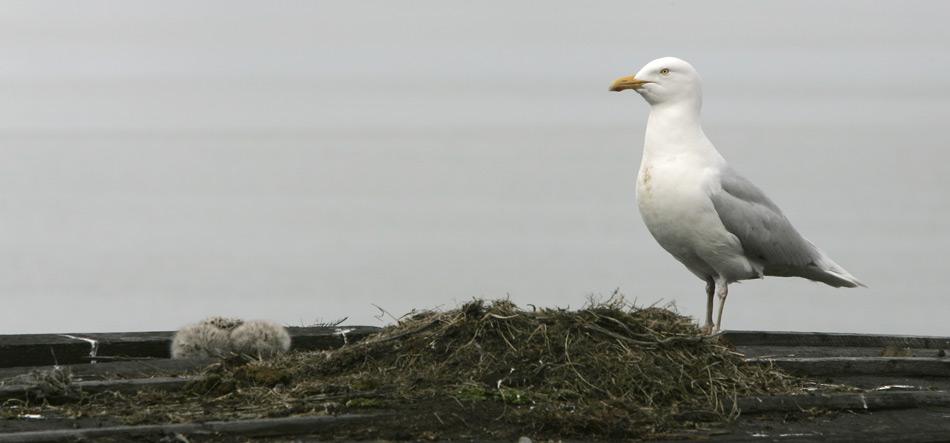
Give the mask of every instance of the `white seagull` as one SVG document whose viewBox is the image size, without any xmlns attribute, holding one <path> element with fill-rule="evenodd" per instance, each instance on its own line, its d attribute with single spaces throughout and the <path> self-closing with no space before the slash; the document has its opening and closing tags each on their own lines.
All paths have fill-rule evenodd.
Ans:
<svg viewBox="0 0 950 443">
<path fill-rule="evenodd" d="M 701 77 L 690 64 L 678 58 L 666 57 L 650 62 L 634 75 L 617 79 L 610 87 L 611 91 L 636 90 L 651 106 L 645 136 L 643 154 L 637 181 L 637 199 L 640 212 L 647 227 L 658 243 L 697 276 L 706 282 L 707 304 L 705 331 L 709 333 L 720 328 L 729 283 L 768 276 L 801 277 L 837 287 L 865 286 L 809 241 L 800 235 L 775 203 L 751 182 L 732 169 L 703 132 L 700 122 L 702 100 Z M 714 294 L 720 299 L 716 323 L 712 321 Z"/>
</svg>

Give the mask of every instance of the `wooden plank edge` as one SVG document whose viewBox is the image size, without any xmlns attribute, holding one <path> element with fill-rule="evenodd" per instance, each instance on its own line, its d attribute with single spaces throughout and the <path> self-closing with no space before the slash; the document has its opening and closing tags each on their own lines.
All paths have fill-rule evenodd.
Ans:
<svg viewBox="0 0 950 443">
<path fill-rule="evenodd" d="M 723 332 L 722 337 L 735 346 L 829 346 L 852 347 L 880 347 L 893 346 L 923 349 L 950 349 L 950 337 L 907 335 L 891 335 L 869 334 L 814 332 L 771 331 L 756 331 L 728 330 Z"/>
<path fill-rule="evenodd" d="M 792 412 L 815 408 L 829 410 L 863 410 L 906 409 L 939 406 L 950 406 L 950 392 L 942 391 L 900 391 L 892 392 L 845 393 L 823 394 L 782 395 L 741 398 L 735 404 L 742 414 L 754 414 L 774 412 Z M 732 405 L 726 405 L 728 410 Z"/>
<path fill-rule="evenodd" d="M 893 375 L 916 376 L 950 377 L 950 359 L 942 358 L 918 357 L 808 357 L 804 358 L 747 358 L 747 362 L 757 364 L 771 364 L 793 373 L 815 376 L 842 375 Z"/>
<path fill-rule="evenodd" d="M 329 416 L 294 417 L 191 423 L 130 426 L 117 426 L 107 427 L 16 432 L 0 434 L 0 443 L 73 442 L 79 440 L 92 440 L 104 438 L 114 438 L 131 439 L 152 436 L 160 436 L 182 434 L 224 435 L 253 437 L 306 435 L 318 432 L 325 427 L 344 424 L 348 425 L 378 417 L 380 414 L 364 415 L 347 414 L 349 415 Z"/>
<path fill-rule="evenodd" d="M 209 358 L 197 358 L 195 359 L 158 359 L 127 361 L 118 361 L 102 363 L 85 363 L 61 365 L 61 369 L 70 373 L 72 377 L 80 379 L 91 377 L 104 377 L 108 376 L 128 379 L 173 375 L 200 370 L 221 360 Z M 40 374 L 53 370 L 53 366 L 26 366 L 24 367 L 0 368 L 0 386 L 7 384 L 16 384 L 22 380 L 31 381 L 34 373 Z"/>
<path fill-rule="evenodd" d="M 102 333 L 39 334 L 0 335 L 0 368 L 5 367 L 36 366 L 87 363 L 98 355 L 111 356 L 166 358 L 170 357 L 170 347 L 174 332 L 170 331 L 153 331 L 152 332 Z M 292 339 L 292 349 L 303 350 L 322 350 L 339 348 L 348 343 L 358 342 L 381 329 L 370 326 L 337 326 L 335 327 L 287 327 Z"/>
<path fill-rule="evenodd" d="M 68 396 L 69 391 L 88 393 L 98 393 L 110 391 L 121 392 L 135 392 L 146 389 L 171 391 L 181 389 L 189 383 L 202 379 L 198 376 L 192 377 L 158 377 L 138 379 L 81 381 L 69 383 L 64 389 L 55 389 L 49 392 L 44 392 L 43 388 L 37 384 L 0 386 L 0 401 L 13 398 L 34 398 Z"/>
<path fill-rule="evenodd" d="M 821 357 L 920 357 L 947 358 L 945 350 L 899 347 L 859 347 L 837 346 L 774 346 L 768 345 L 744 346 L 735 346 L 735 351 L 750 358 L 798 358 Z"/>
<path fill-rule="evenodd" d="M 126 343 L 159 342 L 170 342 L 176 331 L 141 331 L 137 332 L 79 332 L 44 334 L 0 334 L 0 346 L 35 345 L 50 345 L 72 343 L 82 343 L 86 338 L 98 341 L 104 345 Z M 343 342 L 343 335 L 363 335 L 379 331 L 381 328 L 370 326 L 341 326 L 328 327 L 324 326 L 310 327 L 300 327 L 290 326 L 286 327 L 291 337 L 330 336 L 340 336 Z"/>
</svg>

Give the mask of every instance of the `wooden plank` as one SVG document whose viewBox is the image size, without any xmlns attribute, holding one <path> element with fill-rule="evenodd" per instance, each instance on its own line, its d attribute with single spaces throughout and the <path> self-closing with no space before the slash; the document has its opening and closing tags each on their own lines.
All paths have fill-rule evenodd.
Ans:
<svg viewBox="0 0 950 443">
<path fill-rule="evenodd" d="M 950 391 L 950 377 L 916 376 L 892 375 L 877 375 L 844 374 L 820 377 L 822 382 L 833 384 L 846 385 L 872 391 L 889 390 L 928 390 L 932 391 L 939 390 Z"/>
<path fill-rule="evenodd" d="M 773 364 L 780 368 L 796 374 L 815 376 L 846 375 L 889 375 L 950 377 L 950 359 L 942 358 L 892 357 L 819 357 L 817 358 L 755 358 L 747 359 L 750 363 L 767 364 Z"/>
<path fill-rule="evenodd" d="M 942 391 L 896 391 L 891 392 L 817 394 L 768 396 L 752 398 L 742 398 L 737 401 L 736 405 L 743 414 L 754 414 L 772 412 L 790 412 L 813 408 L 832 410 L 867 410 L 904 409 L 941 406 L 950 406 L 950 392 Z"/>
<path fill-rule="evenodd" d="M 355 343 L 379 331 L 381 328 L 369 326 L 337 326 L 335 327 L 289 327 L 287 328 L 292 338 L 292 349 L 301 350 L 326 350 L 339 348 L 348 343 Z"/>
<path fill-rule="evenodd" d="M 177 390 L 200 377 L 154 377 L 154 378 L 119 380 L 103 380 L 79 381 L 70 383 L 70 388 L 74 388 L 86 393 L 97 393 L 109 391 L 114 392 L 134 392 L 147 389 L 154 390 Z M 0 401 L 13 398 L 25 399 L 31 397 L 35 398 L 46 396 L 36 385 L 8 385 L 0 387 Z"/>
<path fill-rule="evenodd" d="M 171 339 L 175 332 L 163 331 L 150 332 L 43 334 L 0 335 L 0 367 L 35 366 L 83 363 L 89 362 L 92 355 L 140 357 L 169 358 Z M 335 327 L 289 327 L 293 349 L 318 350 L 339 348 L 346 342 L 356 342 L 379 330 L 379 328 L 366 326 L 339 326 Z"/>
<path fill-rule="evenodd" d="M 0 443 L 24 443 L 93 441 L 106 438 L 122 440 L 122 441 L 147 438 L 151 441 L 170 435 L 180 434 L 187 435 L 192 434 L 212 436 L 268 437 L 304 435 L 315 433 L 334 426 L 350 426 L 373 419 L 379 415 L 340 415 L 336 416 L 293 417 L 227 421 L 216 421 L 200 423 L 167 424 L 132 426 L 117 426 L 93 428 L 18 432 L 0 434 Z"/>
<path fill-rule="evenodd" d="M 816 418 L 796 418 L 788 419 L 789 414 L 793 416 L 801 414 L 782 412 L 763 415 L 741 416 L 725 433 L 711 436 L 703 441 L 716 442 L 806 442 L 827 441 L 843 443 L 897 443 L 947 442 L 950 432 L 949 407 L 930 407 L 925 409 L 887 409 L 868 412 L 856 411 L 831 415 L 822 415 Z"/>
<path fill-rule="evenodd" d="M 735 346 L 824 346 L 847 347 L 878 347 L 882 348 L 890 345 L 902 348 L 933 349 L 945 349 L 950 350 L 950 337 L 899 335 L 887 335 L 811 332 L 758 331 L 724 331 L 723 337 Z"/>
<path fill-rule="evenodd" d="M 68 338 L 60 335 L 48 334 L 30 334 L 28 335 L 10 335 L 0 336 L 0 367 L 47 365 L 51 365 L 59 363 L 77 363 L 84 362 L 84 358 L 89 356 L 90 350 L 90 344 L 85 342 Z"/>
<path fill-rule="evenodd" d="M 84 392 L 92 393 L 111 392 L 136 392 L 142 390 L 176 390 L 180 389 L 189 383 L 201 377 L 153 377 L 155 378 L 120 380 L 99 380 L 75 382 L 74 385 Z"/>
<path fill-rule="evenodd" d="M 142 378 L 158 376 L 168 376 L 191 372 L 202 369 L 218 361 L 217 359 L 155 359 L 151 360 L 123 361 L 92 364 L 88 363 L 61 366 L 64 370 L 68 370 L 74 379 L 81 380 L 87 380 L 113 378 Z M 25 367 L 0 368 L 0 384 L 15 384 L 21 381 L 30 381 L 32 378 L 31 374 L 50 370 L 51 366 L 29 366 Z"/>
<path fill-rule="evenodd" d="M 889 356 L 926 357 L 935 358 L 942 357 L 941 350 L 936 349 L 872 347 L 816 346 L 736 346 L 736 351 L 748 357 L 794 358 L 815 357 L 874 357 Z M 888 352 L 906 353 L 908 355 L 888 355 Z"/>
</svg>

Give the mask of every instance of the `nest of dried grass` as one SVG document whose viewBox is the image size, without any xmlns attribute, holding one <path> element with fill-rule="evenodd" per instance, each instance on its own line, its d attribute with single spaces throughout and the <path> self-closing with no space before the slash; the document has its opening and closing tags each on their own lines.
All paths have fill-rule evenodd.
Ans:
<svg viewBox="0 0 950 443">
<path fill-rule="evenodd" d="M 618 297 L 574 311 L 558 309 L 520 309 L 508 300 L 488 302 L 475 300 L 455 310 L 416 312 L 370 338 L 332 352 L 295 353 L 270 361 L 218 366 L 184 393 L 141 393 L 131 397 L 104 395 L 83 400 L 85 414 L 93 411 L 122 416 L 133 422 L 183 421 L 331 413 L 371 409 L 394 410 L 398 418 L 391 425 L 408 427 L 403 436 L 410 438 L 435 435 L 445 438 L 464 436 L 506 438 L 528 433 L 540 436 L 643 437 L 725 421 L 737 413 L 730 407 L 736 397 L 793 391 L 799 389 L 799 381 L 773 368 L 746 364 L 741 357 L 716 337 L 705 337 L 691 320 L 667 309 L 632 307 Z"/>
<path fill-rule="evenodd" d="M 799 381 L 773 368 L 749 365 L 717 337 L 703 336 L 693 321 L 672 311 L 654 307 L 642 309 L 627 305 L 620 296 L 601 303 L 592 303 L 582 310 L 540 309 L 524 311 L 507 300 L 488 302 L 477 300 L 451 311 L 418 313 L 363 342 L 331 354 L 309 367 L 309 374 L 319 377 L 351 377 L 354 383 L 394 390 L 395 397 L 412 398 L 446 395 L 462 400 L 499 401 L 522 407 L 511 411 L 512 418 L 537 430 L 549 428 L 562 435 L 641 435 L 677 428 L 694 418 L 724 420 L 737 413 L 731 406 L 735 397 L 797 390 Z"/>
</svg>

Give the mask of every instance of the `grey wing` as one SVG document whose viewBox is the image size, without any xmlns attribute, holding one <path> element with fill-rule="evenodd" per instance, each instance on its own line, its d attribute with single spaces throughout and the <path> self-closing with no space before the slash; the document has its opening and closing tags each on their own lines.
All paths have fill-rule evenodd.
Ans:
<svg viewBox="0 0 950 443">
<path fill-rule="evenodd" d="M 811 243 L 800 235 L 777 206 L 755 185 L 728 167 L 720 174 L 721 190 L 715 189 L 710 196 L 714 206 L 725 228 L 739 239 L 748 258 L 762 264 L 766 275 L 800 275 L 800 268 L 816 266 L 822 255 Z"/>
</svg>

